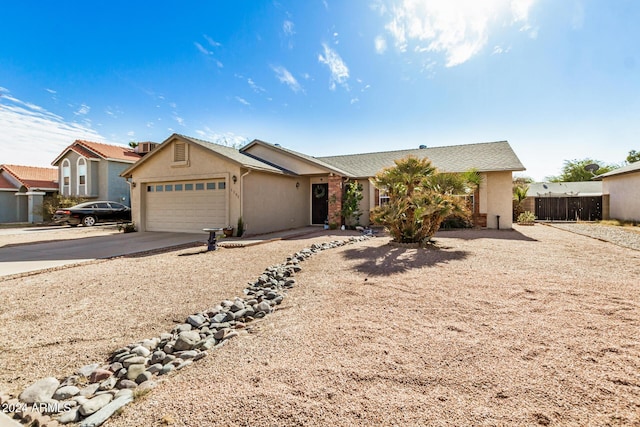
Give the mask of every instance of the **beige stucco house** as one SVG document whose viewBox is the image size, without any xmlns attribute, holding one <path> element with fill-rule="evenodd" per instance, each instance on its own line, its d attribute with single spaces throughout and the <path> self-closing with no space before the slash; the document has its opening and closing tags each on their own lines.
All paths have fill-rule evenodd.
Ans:
<svg viewBox="0 0 640 427">
<path fill-rule="evenodd" d="M 640 221 L 640 162 L 636 162 L 631 164 L 597 176 L 595 179 L 602 180 L 603 192 L 604 196 L 603 219 L 615 219 L 629 221 Z"/>
<path fill-rule="evenodd" d="M 236 226 L 239 218 L 244 219 L 246 234 L 256 234 L 330 222 L 340 223 L 341 200 L 344 184 L 349 181 L 357 181 L 363 185 L 364 198 L 361 202 L 361 224 L 367 225 L 370 211 L 386 197 L 373 186 L 371 179 L 381 169 L 394 165 L 394 160 L 411 155 L 429 158 L 441 172 L 463 172 L 475 167 L 484 178 L 475 197 L 480 225 L 496 229 L 500 215 L 500 228 L 511 228 L 512 192 L 512 172 L 525 169 L 506 141 L 476 144 L 325 157 L 314 157 L 258 140 L 253 141 L 239 150 L 190 137 L 173 134 L 152 152 L 120 174 L 130 182 L 133 220 L 141 231 L 167 231 L 200 232 L 202 228 Z"/>
</svg>

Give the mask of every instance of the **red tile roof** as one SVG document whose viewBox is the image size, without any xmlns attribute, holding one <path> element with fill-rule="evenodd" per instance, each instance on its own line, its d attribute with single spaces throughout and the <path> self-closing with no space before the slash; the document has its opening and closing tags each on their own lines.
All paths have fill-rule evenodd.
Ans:
<svg viewBox="0 0 640 427">
<path fill-rule="evenodd" d="M 35 167 L 31 166 L 9 165 L 0 165 L 0 169 L 5 171 L 29 189 L 58 189 L 58 169 L 54 168 Z"/>
<path fill-rule="evenodd" d="M 133 149 L 128 147 L 105 144 L 82 140 L 76 140 L 72 146 L 80 147 L 86 149 L 88 149 L 97 154 L 101 157 L 106 159 L 110 159 L 130 161 L 134 162 L 141 158 L 140 154 L 135 153 Z"/>
</svg>

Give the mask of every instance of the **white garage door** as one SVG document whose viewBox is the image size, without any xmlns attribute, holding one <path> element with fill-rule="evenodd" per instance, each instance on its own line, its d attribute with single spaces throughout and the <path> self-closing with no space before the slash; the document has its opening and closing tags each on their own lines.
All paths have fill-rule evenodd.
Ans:
<svg viewBox="0 0 640 427">
<path fill-rule="evenodd" d="M 223 227 L 227 225 L 226 186 L 225 180 L 201 180 L 197 181 L 162 182 L 146 184 L 146 230 L 151 231 L 196 232 L 202 232 L 202 228 Z"/>
</svg>

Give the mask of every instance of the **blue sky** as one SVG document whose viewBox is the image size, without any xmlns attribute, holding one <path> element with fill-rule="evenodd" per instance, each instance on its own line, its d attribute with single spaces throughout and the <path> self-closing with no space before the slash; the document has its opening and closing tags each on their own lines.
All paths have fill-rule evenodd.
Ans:
<svg viewBox="0 0 640 427">
<path fill-rule="evenodd" d="M 256 138 L 316 156 L 471 143 L 508 140 L 531 176 L 537 180 L 559 173 L 564 160 L 590 157 L 609 163 L 621 163 L 631 149 L 640 150 L 640 26 L 640 2 L 633 0 L 429 0 L 183 1 L 37 2 L 29 0 L 3 3 L 0 36 L 0 163 L 46 166 L 76 138 L 124 145 L 132 141 L 162 141 L 175 132 L 215 142 L 242 144 Z"/>
</svg>

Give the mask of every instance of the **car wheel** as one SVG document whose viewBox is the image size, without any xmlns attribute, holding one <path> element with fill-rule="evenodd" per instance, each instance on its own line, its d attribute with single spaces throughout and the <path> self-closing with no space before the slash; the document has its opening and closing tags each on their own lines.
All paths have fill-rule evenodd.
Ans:
<svg viewBox="0 0 640 427">
<path fill-rule="evenodd" d="M 82 224 L 85 226 L 90 227 L 96 224 L 96 219 L 94 216 L 88 215 L 90 216 L 85 216 L 82 220 Z"/>
</svg>

